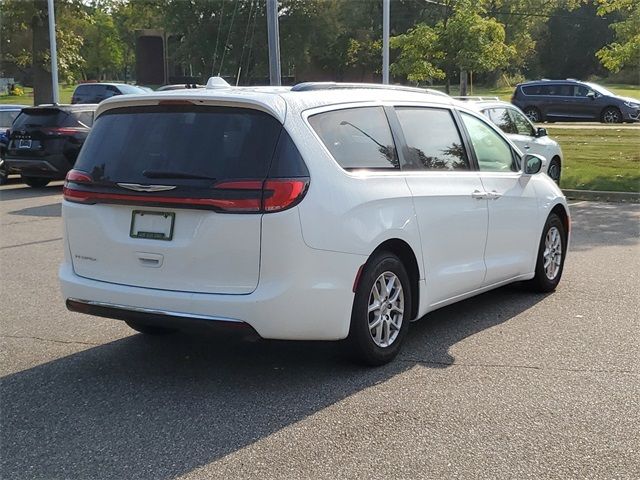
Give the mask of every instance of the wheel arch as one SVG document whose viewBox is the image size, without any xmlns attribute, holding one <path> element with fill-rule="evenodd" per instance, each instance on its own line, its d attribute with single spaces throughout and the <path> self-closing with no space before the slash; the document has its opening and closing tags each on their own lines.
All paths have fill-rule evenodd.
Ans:
<svg viewBox="0 0 640 480">
<path fill-rule="evenodd" d="M 382 251 L 386 251 L 392 253 L 398 257 L 403 264 L 409 276 L 412 302 L 410 320 L 417 318 L 419 307 L 419 292 L 420 272 L 417 257 L 412 247 L 404 240 L 397 238 L 393 238 L 385 241 L 378 245 L 368 258 L 367 262 L 376 254 Z"/>
<path fill-rule="evenodd" d="M 549 215 L 554 214 L 558 215 L 562 222 L 565 229 L 565 233 L 566 232 L 568 236 L 570 232 L 570 217 L 569 213 L 563 204 L 559 203 L 553 207 L 549 213 Z"/>
</svg>

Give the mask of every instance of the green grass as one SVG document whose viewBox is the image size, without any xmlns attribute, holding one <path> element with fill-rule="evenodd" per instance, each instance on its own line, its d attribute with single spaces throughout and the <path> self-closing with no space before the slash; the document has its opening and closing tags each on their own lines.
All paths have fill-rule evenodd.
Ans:
<svg viewBox="0 0 640 480">
<path fill-rule="evenodd" d="M 557 128 L 547 125 L 550 136 L 560 143 L 564 156 L 564 164 L 562 168 L 561 188 L 574 189 L 607 191 L 640 192 L 640 128 L 618 128 L 614 127 L 604 128 Z"/>
<path fill-rule="evenodd" d="M 33 89 L 30 87 L 23 87 L 24 91 L 24 95 L 19 96 L 3 95 L 0 96 L 0 104 L 15 104 L 32 105 L 34 104 L 33 93 Z M 64 85 L 59 87 L 59 93 L 60 103 L 70 103 L 72 95 L 76 85 Z"/>
</svg>

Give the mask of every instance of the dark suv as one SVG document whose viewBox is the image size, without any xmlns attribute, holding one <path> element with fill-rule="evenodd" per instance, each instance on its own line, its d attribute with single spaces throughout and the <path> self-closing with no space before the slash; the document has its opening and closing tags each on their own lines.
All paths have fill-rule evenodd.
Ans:
<svg viewBox="0 0 640 480">
<path fill-rule="evenodd" d="M 24 182 L 31 187 L 44 187 L 52 180 L 65 178 L 66 173 L 72 168 L 93 123 L 94 114 L 97 104 L 85 105 L 43 105 L 36 107 L 24 108 L 15 120 L 10 133 L 5 160 L 6 166 L 11 172 L 20 173 Z"/>
<path fill-rule="evenodd" d="M 98 103 L 103 100 L 117 95 L 130 94 L 143 94 L 148 92 L 142 88 L 132 85 L 117 83 L 85 83 L 77 86 L 73 93 L 71 103 L 76 104 L 80 103 L 87 104 Z"/>
<path fill-rule="evenodd" d="M 518 84 L 512 97 L 512 103 L 522 109 L 532 122 L 553 121 L 600 121 L 606 123 L 634 122 L 640 120 L 640 100 L 616 95 L 603 87 L 595 84 L 571 79 L 563 80 L 544 80 L 534 81 Z"/>
</svg>

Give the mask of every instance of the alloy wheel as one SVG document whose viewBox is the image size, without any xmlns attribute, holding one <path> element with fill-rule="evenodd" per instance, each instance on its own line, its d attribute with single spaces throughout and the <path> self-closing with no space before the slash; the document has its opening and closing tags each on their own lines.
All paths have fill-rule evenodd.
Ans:
<svg viewBox="0 0 640 480">
<path fill-rule="evenodd" d="M 544 261 L 543 265 L 546 277 L 550 280 L 554 280 L 559 273 L 562 259 L 562 246 L 561 235 L 557 227 L 553 226 L 548 231 L 545 238 L 545 246 L 543 254 Z"/>
<path fill-rule="evenodd" d="M 393 344 L 398 336 L 402 325 L 404 313 L 404 292 L 399 278 L 393 272 L 387 271 L 378 276 L 374 283 L 370 292 L 368 304 L 368 326 L 371 337 L 377 346 L 384 348 L 388 347 Z"/>
<path fill-rule="evenodd" d="M 603 115 L 603 119 L 604 123 L 620 123 L 620 113 L 615 109 L 609 109 L 605 111 Z"/>
</svg>

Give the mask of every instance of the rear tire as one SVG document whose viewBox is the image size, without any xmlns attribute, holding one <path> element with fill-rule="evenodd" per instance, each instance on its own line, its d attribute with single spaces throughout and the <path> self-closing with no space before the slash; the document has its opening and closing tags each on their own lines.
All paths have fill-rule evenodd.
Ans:
<svg viewBox="0 0 640 480">
<path fill-rule="evenodd" d="M 554 291 L 559 283 L 563 272 L 563 268 L 566 255 L 567 243 L 567 234 L 563 223 L 557 214 L 551 213 L 546 222 L 541 236 L 535 272 L 535 277 L 529 282 L 534 291 L 545 293 Z"/>
<path fill-rule="evenodd" d="M 149 335 L 163 335 L 173 333 L 178 330 L 162 327 L 153 326 L 142 323 L 135 321 L 129 320 L 125 320 L 125 322 L 129 327 L 138 332 Z"/>
<path fill-rule="evenodd" d="M 50 179 L 47 178 L 37 177 L 22 176 L 22 181 L 27 185 L 33 188 L 43 188 L 50 183 Z"/>
<path fill-rule="evenodd" d="M 350 330 L 348 340 L 356 361 L 372 366 L 383 365 L 393 360 L 398 353 L 408 329 L 412 307 L 411 291 L 409 277 L 403 264 L 397 256 L 389 252 L 384 251 L 378 253 L 369 260 L 362 271 L 356 291 L 352 312 Z"/>
<path fill-rule="evenodd" d="M 538 123 L 543 121 L 543 118 L 541 113 L 539 109 L 535 107 L 526 107 L 524 110 L 525 115 L 534 123 Z"/>
</svg>

